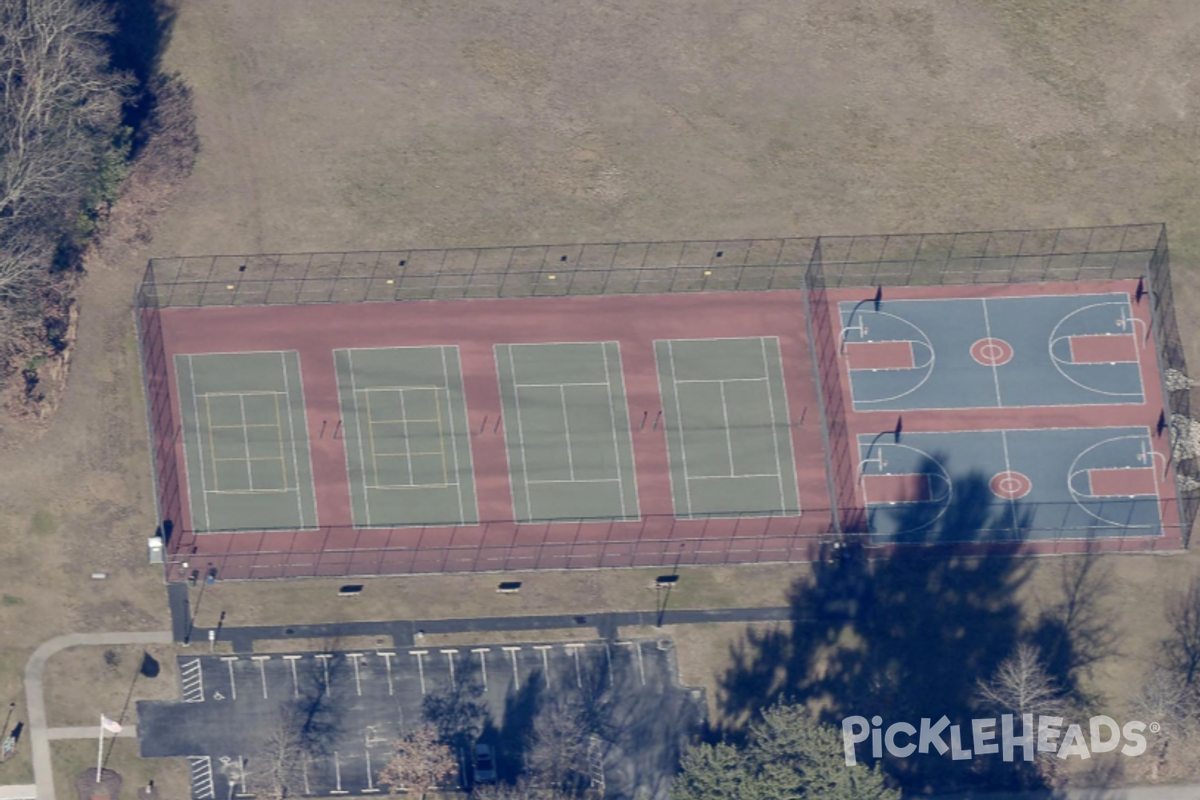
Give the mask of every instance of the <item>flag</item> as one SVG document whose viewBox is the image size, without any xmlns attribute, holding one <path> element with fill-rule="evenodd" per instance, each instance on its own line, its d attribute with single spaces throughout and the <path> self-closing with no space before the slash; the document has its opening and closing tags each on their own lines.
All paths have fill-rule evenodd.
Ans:
<svg viewBox="0 0 1200 800">
<path fill-rule="evenodd" d="M 108 718 L 102 714 L 101 717 L 101 727 L 106 731 L 116 734 L 120 733 L 124 727 L 117 722 Z"/>
</svg>

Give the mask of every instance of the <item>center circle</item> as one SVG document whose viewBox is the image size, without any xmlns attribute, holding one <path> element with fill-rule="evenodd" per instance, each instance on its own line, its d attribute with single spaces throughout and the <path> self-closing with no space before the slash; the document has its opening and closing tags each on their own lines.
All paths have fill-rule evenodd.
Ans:
<svg viewBox="0 0 1200 800">
<path fill-rule="evenodd" d="M 979 363 L 986 366 L 999 366 L 1007 363 L 1013 358 L 1014 352 L 1013 347 L 1007 342 L 1001 339 L 988 337 L 977 341 L 971 345 L 970 352 L 972 357 Z"/>
<path fill-rule="evenodd" d="M 1032 482 L 1028 477 L 1021 473 L 1010 470 L 993 475 L 989 483 L 989 487 L 994 494 L 1002 498 L 1012 500 L 1026 496 L 1032 489 Z"/>
</svg>

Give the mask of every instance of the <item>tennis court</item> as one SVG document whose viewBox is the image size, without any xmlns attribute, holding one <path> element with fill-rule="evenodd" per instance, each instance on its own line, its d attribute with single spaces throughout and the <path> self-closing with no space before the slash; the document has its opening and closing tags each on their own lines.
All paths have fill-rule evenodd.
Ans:
<svg viewBox="0 0 1200 800">
<path fill-rule="evenodd" d="M 193 527 L 197 532 L 230 531 L 260 528 L 310 529 L 317 526 L 315 492 L 311 467 L 298 355 L 295 351 L 192 354 L 175 355 L 175 365 L 182 412 L 182 430 Z"/>
<path fill-rule="evenodd" d="M 753 516 L 796 516 L 800 508 L 780 345 L 777 337 L 725 339 L 657 340 L 654 344 L 666 429 L 675 515 L 681 518 Z"/>
<path fill-rule="evenodd" d="M 465 400 L 458 349 L 451 346 L 338 349 L 334 351 L 353 520 L 357 527 L 399 527 L 438 524 L 475 524 L 478 519 Z"/>
<path fill-rule="evenodd" d="M 579 343 L 499 344 L 494 347 L 505 426 L 505 435 L 515 519 L 521 522 L 594 520 L 635 520 L 640 516 L 630 426 L 619 344 L 613 341 Z"/>
</svg>

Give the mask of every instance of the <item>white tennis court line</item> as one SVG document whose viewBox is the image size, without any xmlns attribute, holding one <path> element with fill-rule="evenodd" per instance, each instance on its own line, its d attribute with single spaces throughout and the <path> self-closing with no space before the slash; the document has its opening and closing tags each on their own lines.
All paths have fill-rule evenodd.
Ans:
<svg viewBox="0 0 1200 800">
<path fill-rule="evenodd" d="M 693 506 L 690 494 L 690 482 L 688 474 L 685 439 L 683 428 L 683 420 L 679 398 L 678 382 L 676 376 L 676 371 L 673 353 L 673 340 L 667 340 L 668 361 L 670 368 L 670 376 L 676 409 L 676 423 L 681 455 L 681 466 L 683 473 L 685 493 L 687 504 L 687 511 L 684 518 L 691 518 Z"/>
<path fill-rule="evenodd" d="M 572 483 L 576 484 L 585 483 L 620 483 L 620 478 L 580 479 L 570 478 L 568 479 L 533 479 L 528 482 L 535 484 L 565 484 Z"/>
<path fill-rule="evenodd" d="M 527 460 L 527 453 L 525 448 L 519 400 L 519 390 L 513 388 L 513 399 L 517 417 L 518 440 L 522 464 L 522 471 L 525 484 L 524 488 L 526 499 L 526 519 L 533 519 L 533 511 L 531 499 Z M 510 370 L 514 386 L 517 381 L 517 374 L 512 344 L 507 345 Z"/>
<path fill-rule="evenodd" d="M 602 382 L 567 382 L 565 383 L 518 383 L 514 384 L 515 388 L 552 388 L 575 387 L 606 387 L 610 384 Z M 604 344 L 599 342 L 595 344 Z"/>
<path fill-rule="evenodd" d="M 764 358 L 766 358 L 765 345 L 768 338 L 775 343 L 777 362 L 780 370 L 779 375 L 781 392 L 783 400 L 783 426 L 776 419 L 776 442 L 778 446 L 778 437 L 782 436 L 786 447 L 786 456 L 791 466 L 791 477 L 790 482 L 795 490 L 795 506 L 797 515 L 802 515 L 803 509 L 798 486 L 798 477 L 791 433 L 791 424 L 790 407 L 784 367 L 781 340 L 776 336 L 771 337 L 763 337 L 764 347 Z M 781 495 L 784 494 L 782 468 L 781 463 L 778 468 L 780 473 Z M 768 383 L 768 396 L 770 399 L 772 387 Z M 772 404 L 772 418 L 775 419 L 774 409 Z M 770 376 L 769 367 L 767 371 Z"/>
<path fill-rule="evenodd" d="M 747 382 L 765 382 L 770 380 L 767 375 L 762 377 L 747 377 L 731 378 L 709 379 L 679 379 L 674 382 L 678 385 L 691 384 L 702 384 L 717 383 L 722 384 L 726 383 Z M 758 337 L 764 341 L 766 340 L 762 337 Z"/>
<path fill-rule="evenodd" d="M 314 528 L 319 522 L 320 515 L 318 507 L 317 494 L 315 490 L 315 474 L 312 464 L 311 446 L 309 440 L 306 403 L 303 381 L 301 360 L 298 351 L 293 351 L 295 355 L 295 361 L 297 372 L 297 378 L 299 383 L 300 411 L 304 436 L 304 443 L 310 480 L 310 494 L 314 508 Z M 298 472 L 296 476 L 297 492 L 299 495 L 300 478 Z M 294 430 L 293 433 L 293 444 L 296 439 Z M 289 414 L 290 412 L 290 400 L 289 402 Z"/>
<path fill-rule="evenodd" d="M 405 455 L 409 473 L 409 484 L 415 483 L 415 476 L 413 468 L 409 429 L 408 417 L 404 397 L 404 391 L 398 392 L 402 422 L 402 427 L 405 444 Z M 378 484 L 378 476 L 377 453 L 373 445 L 373 452 L 376 456 L 376 481 Z M 369 425 L 373 443 L 374 441 L 374 429 Z M 438 398 L 435 392 L 435 403 Z"/>
<path fill-rule="evenodd" d="M 254 490 L 252 476 L 251 459 L 248 441 L 248 432 L 246 414 L 245 410 L 244 397 L 239 396 L 239 405 L 241 417 L 241 428 L 243 437 L 248 485 L 248 490 L 252 493 Z"/>
<path fill-rule="evenodd" d="M 767 381 L 767 395 L 770 423 L 772 427 L 772 441 L 774 449 L 779 485 L 780 505 L 781 510 L 786 508 L 787 502 L 784 492 L 782 469 L 782 460 L 780 456 L 779 441 L 780 430 L 779 423 L 775 413 L 770 381 Z M 770 370 L 766 347 L 766 338 L 761 338 L 760 342 L 765 376 L 770 377 Z"/>
<path fill-rule="evenodd" d="M 353 364 L 353 349 L 345 349 L 351 388 L 355 420 L 355 426 L 362 480 L 361 480 L 366 520 L 367 526 L 371 525 L 371 514 L 368 488 L 366 478 L 365 447 L 361 425 L 361 412 L 358 402 L 358 391 Z"/>
<path fill-rule="evenodd" d="M 720 381 L 718 384 L 722 413 L 724 424 L 729 466 L 729 477 L 735 477 L 736 471 L 733 456 L 733 451 L 731 437 L 731 427 L 728 415 L 728 406 L 726 398 L 724 381 Z"/>
<path fill-rule="evenodd" d="M 466 522 L 465 508 L 462 494 L 461 479 L 458 456 L 458 441 L 454 421 L 455 411 L 449 386 L 450 382 L 446 351 L 447 347 L 444 345 L 439 347 L 443 370 L 443 382 L 445 386 L 446 405 L 450 432 L 450 443 L 455 479 L 454 485 L 459 509 L 459 525 Z M 462 398 L 465 405 L 465 390 Z M 443 451 L 443 465 L 444 463 L 444 449 Z"/>
<path fill-rule="evenodd" d="M 574 481 L 573 454 L 570 436 L 569 419 L 565 397 L 565 387 L 560 385 L 559 387 L 559 393 L 564 425 L 564 434 L 567 454 L 568 470 L 568 474 L 571 480 Z"/>
<path fill-rule="evenodd" d="M 627 423 L 628 423 L 628 402 L 625 390 L 624 376 L 620 353 L 620 346 L 618 342 L 603 342 L 602 347 L 602 356 L 604 360 L 608 399 L 618 485 L 619 500 L 623 518 L 630 518 L 627 502 L 621 465 L 622 460 L 617 437 L 617 421 L 615 415 L 616 401 L 614 397 L 614 388 L 608 358 L 608 345 L 612 344 L 616 354 L 618 375 L 621 379 L 621 402 L 625 403 Z M 634 471 L 633 480 L 634 517 L 640 517 L 640 503 L 637 495 L 636 466 L 634 457 L 631 425 L 627 424 L 626 427 L 631 465 Z"/>
<path fill-rule="evenodd" d="M 192 398 L 197 441 L 205 523 L 204 527 L 194 526 L 199 530 L 211 530 L 211 519 L 207 496 L 208 492 L 206 485 L 205 474 L 204 451 L 202 442 L 203 438 L 198 410 L 198 400 L 196 392 L 196 382 L 194 372 L 194 364 L 193 355 L 186 355 L 188 363 L 191 386 L 189 392 Z"/>
</svg>

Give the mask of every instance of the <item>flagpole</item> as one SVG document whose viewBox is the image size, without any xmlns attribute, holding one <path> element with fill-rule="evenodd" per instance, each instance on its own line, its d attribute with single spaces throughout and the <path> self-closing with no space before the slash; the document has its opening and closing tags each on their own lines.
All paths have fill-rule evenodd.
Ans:
<svg viewBox="0 0 1200 800">
<path fill-rule="evenodd" d="M 101 713 L 101 723 L 99 728 L 98 753 L 96 771 L 96 783 L 101 783 L 101 775 L 103 752 L 103 738 L 104 728 L 103 723 L 104 717 Z"/>
</svg>

